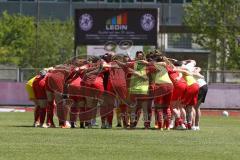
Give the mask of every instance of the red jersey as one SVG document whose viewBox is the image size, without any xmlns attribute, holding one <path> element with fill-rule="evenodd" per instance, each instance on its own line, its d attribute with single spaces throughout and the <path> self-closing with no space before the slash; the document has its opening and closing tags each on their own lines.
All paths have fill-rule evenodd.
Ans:
<svg viewBox="0 0 240 160">
<path fill-rule="evenodd" d="M 169 76 L 173 84 L 175 84 L 177 82 L 181 82 L 186 83 L 186 81 L 181 77 L 178 81 L 177 79 L 179 76 L 179 72 L 172 70 L 174 69 L 168 66 L 165 68 L 167 68 Z"/>
<path fill-rule="evenodd" d="M 75 71 L 75 67 L 73 66 L 61 66 L 61 68 L 59 67 L 57 67 L 53 70 L 47 74 L 46 89 L 51 91 L 54 92 L 63 93 L 64 89 L 64 85 L 67 80 L 71 78 L 69 77 L 72 76 Z"/>
<path fill-rule="evenodd" d="M 116 68 L 114 67 L 109 69 L 109 74 L 108 85 L 107 90 L 110 91 L 114 92 L 119 98 L 124 99 L 126 98 L 128 94 L 127 91 L 127 80 L 126 82 L 127 76 L 126 78 L 127 67 L 122 67 Z M 114 65 L 118 64 L 115 62 L 110 63 L 113 65 Z"/>
<path fill-rule="evenodd" d="M 32 85 L 36 99 L 45 99 L 47 98 L 45 90 L 45 80 L 46 80 L 45 78 L 40 76 L 39 74 L 34 80 Z"/>
</svg>

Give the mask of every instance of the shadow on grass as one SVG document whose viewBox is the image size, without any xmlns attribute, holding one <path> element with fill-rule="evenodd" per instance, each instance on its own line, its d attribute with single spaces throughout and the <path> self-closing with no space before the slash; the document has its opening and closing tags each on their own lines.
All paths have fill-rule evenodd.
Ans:
<svg viewBox="0 0 240 160">
<path fill-rule="evenodd" d="M 142 130 L 157 131 L 161 132 L 164 131 L 169 131 L 167 130 L 162 130 L 155 128 L 151 127 L 153 128 L 150 128 L 146 129 L 142 127 L 132 128 L 134 129 L 130 128 L 114 128 L 116 127 L 108 129 L 103 129 L 99 127 L 87 128 L 88 127 L 84 128 L 77 127 L 75 128 L 69 128 L 67 129 L 74 130 L 102 130 L 109 131 L 107 130 L 111 131 L 113 130 L 117 131 L 121 130 L 132 131 L 136 131 L 134 130 L 138 131 Z M 42 128 L 44 127 L 34 127 L 30 125 L 12 125 L 7 127 L 18 128 Z M 49 127 L 49 128 L 43 128 L 45 129 L 62 129 L 62 128 L 58 126 L 54 128 Z M 185 130 L 178 130 L 181 131 L 187 131 Z M 172 131 L 176 129 L 174 129 L 169 130 Z M 64 130 L 66 130 L 65 128 Z"/>
<path fill-rule="evenodd" d="M 8 127 L 13 127 L 16 128 L 14 127 L 19 128 L 36 128 L 31 125 L 13 125 Z"/>
</svg>

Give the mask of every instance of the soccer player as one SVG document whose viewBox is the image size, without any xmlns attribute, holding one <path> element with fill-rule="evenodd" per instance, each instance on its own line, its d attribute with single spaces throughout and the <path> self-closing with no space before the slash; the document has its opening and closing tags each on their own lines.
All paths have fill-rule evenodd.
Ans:
<svg viewBox="0 0 240 160">
<path fill-rule="evenodd" d="M 46 113 L 47 103 L 47 98 L 45 90 L 45 75 L 48 73 L 44 70 L 40 71 L 39 75 L 36 76 L 34 80 L 32 85 L 36 100 L 36 103 L 39 107 L 40 119 L 40 127 L 47 127 L 45 126 L 44 125 L 45 117 Z"/>
<path fill-rule="evenodd" d="M 197 82 L 199 86 L 199 90 L 197 103 L 194 107 L 193 109 L 195 109 L 193 113 L 194 113 L 193 123 L 192 130 L 200 130 L 199 124 L 201 113 L 200 108 L 200 104 L 203 103 L 204 103 L 208 89 L 208 87 L 206 81 L 204 80 L 204 76 L 200 74 L 201 69 L 200 67 L 196 67 L 196 61 L 194 60 L 185 60 L 184 62 L 183 60 L 184 66 L 188 71 L 192 72 L 193 76 Z"/>
<path fill-rule="evenodd" d="M 194 115 L 193 114 L 193 107 L 197 105 L 198 94 L 199 90 L 199 86 L 194 76 L 197 76 L 202 77 L 202 76 L 193 72 L 191 68 L 192 68 L 197 64 L 194 62 L 187 64 L 186 61 L 183 61 L 183 64 L 181 68 L 184 76 L 183 76 L 186 81 L 188 86 L 186 91 L 184 100 L 186 105 L 187 117 L 187 127 L 188 129 L 192 129 L 192 124 L 193 119 L 195 119 Z M 194 128 L 193 128 L 194 131 L 196 129 Z"/>
<path fill-rule="evenodd" d="M 45 82 L 45 89 L 47 97 L 47 126 L 53 128 L 55 128 L 56 127 L 53 120 L 54 115 L 54 111 L 56 107 L 55 105 L 54 96 L 54 91 L 52 87 L 50 85 L 49 80 L 49 76 L 51 76 L 51 71 L 55 69 L 53 67 L 49 69 L 47 74 L 45 78 L 46 79 Z"/>
<path fill-rule="evenodd" d="M 114 53 L 109 52 L 100 57 L 103 61 L 103 81 L 104 91 L 102 97 L 103 100 L 100 107 L 100 112 L 102 125 L 101 128 L 103 129 L 107 129 L 112 128 L 113 112 L 114 105 L 115 99 L 114 94 L 112 91 L 111 83 L 110 78 L 110 64 L 112 60 L 112 57 Z M 110 98 L 111 97 L 113 98 Z"/>
<path fill-rule="evenodd" d="M 201 103 L 204 103 L 205 101 L 206 96 L 208 91 L 208 87 L 207 83 L 203 77 L 201 78 L 197 78 L 197 82 L 200 88 L 199 89 L 198 97 L 198 101 L 197 105 L 194 106 L 196 111 L 195 121 L 195 125 L 194 129 L 196 130 L 200 130 L 200 123 L 199 125 L 201 113 L 200 108 Z M 200 73 L 201 69 L 200 67 L 195 67 L 195 68 L 194 72 L 196 73 Z"/>
<path fill-rule="evenodd" d="M 116 61 L 112 61 L 114 62 L 109 63 L 108 67 L 109 69 L 109 76 L 107 88 L 108 91 L 115 95 L 115 101 L 119 102 L 119 106 L 120 112 L 121 112 L 120 117 L 123 121 L 123 125 L 125 129 L 128 125 L 128 121 L 127 104 L 129 103 L 127 99 L 128 99 L 127 82 L 127 76 L 126 74 L 128 70 L 128 67 L 124 66 L 121 67 Z M 115 60 L 118 60 L 123 62 L 127 62 L 126 56 L 120 57 L 122 56 L 115 56 Z M 120 121 L 119 123 L 121 123 Z"/>
<path fill-rule="evenodd" d="M 82 115 L 82 120 L 86 121 L 85 125 L 89 127 L 87 128 L 91 128 L 92 127 L 91 123 L 91 119 L 95 119 L 96 118 L 98 103 L 104 91 L 103 80 L 103 68 L 101 59 L 97 57 L 91 57 L 91 59 L 89 59 L 89 63 L 81 67 L 80 68 L 80 75 L 82 80 L 81 83 L 82 91 L 81 95 L 85 97 L 86 99 L 86 106 L 84 114 L 79 113 Z"/>
<path fill-rule="evenodd" d="M 173 113 L 172 115 L 172 119 L 173 119 L 171 123 L 170 128 L 173 128 L 174 126 L 174 120 L 175 122 L 175 128 L 178 129 L 186 129 L 185 125 L 183 124 L 183 120 L 181 116 L 180 109 L 185 105 L 184 102 L 184 96 L 186 91 L 187 85 L 186 81 L 183 78 L 181 73 L 179 72 L 177 67 L 175 66 L 180 66 L 183 64 L 178 61 L 173 59 L 170 59 L 174 66 L 169 66 L 168 64 L 167 68 L 169 76 L 173 84 L 174 88 L 173 87 L 173 92 L 171 100 L 171 109 Z"/>
<path fill-rule="evenodd" d="M 148 110 L 149 90 L 149 84 L 148 71 L 147 64 L 141 60 L 146 60 L 142 51 L 136 51 L 135 61 L 129 62 L 128 61 L 127 66 L 131 69 L 135 71 L 133 72 L 128 72 L 131 74 L 129 86 L 129 95 L 132 102 L 132 103 L 129 108 L 131 112 L 130 119 L 130 128 L 135 128 L 140 117 L 141 111 L 141 107 L 143 110 L 143 114 L 144 126 L 147 130 L 150 126 L 150 122 Z"/>
<path fill-rule="evenodd" d="M 71 128 L 76 128 L 77 126 L 77 122 L 78 116 L 81 120 L 80 111 L 84 112 L 85 106 L 86 101 L 84 97 L 82 97 L 80 93 L 81 93 L 81 88 L 80 83 L 81 85 L 81 80 L 80 76 L 77 76 L 73 78 L 69 80 L 68 79 L 67 85 L 68 83 L 68 90 L 69 98 L 73 100 L 73 103 L 71 107 L 70 114 L 70 120 Z M 83 121 L 80 120 L 80 127 L 83 128 L 84 128 Z"/>
<path fill-rule="evenodd" d="M 150 73 L 152 81 L 153 89 L 153 95 L 155 107 L 155 120 L 157 120 L 157 128 L 161 129 L 161 131 L 164 127 L 165 129 L 169 130 L 170 120 L 171 115 L 170 108 L 170 103 L 172 95 L 173 89 L 173 85 L 171 80 L 169 77 L 167 69 L 166 68 L 168 62 L 170 66 L 170 62 L 166 61 L 165 57 L 161 55 L 155 55 L 154 59 L 155 61 L 153 64 L 152 68 L 150 67 L 151 70 Z M 163 124 L 163 120 L 164 118 L 164 122 Z"/>
<path fill-rule="evenodd" d="M 49 104 L 50 102 L 52 106 L 53 104 L 53 99 L 55 100 L 56 104 L 57 111 L 57 115 L 59 120 L 59 126 L 62 128 L 70 128 L 70 125 L 67 120 L 67 117 L 70 107 L 72 101 L 68 99 L 67 90 L 67 85 L 64 85 L 67 83 L 65 83 L 67 79 L 71 79 L 70 77 L 74 75 L 76 71 L 75 70 L 75 66 L 74 66 L 70 64 L 62 64 L 64 65 L 59 65 L 54 67 L 54 69 L 49 72 L 47 77 L 46 86 L 47 93 Z"/>
<path fill-rule="evenodd" d="M 34 105 L 35 105 L 34 112 L 34 121 L 33 125 L 34 127 L 38 127 L 40 124 L 39 120 L 40 118 L 40 108 L 37 104 L 36 99 L 32 85 L 34 80 L 35 80 L 36 76 L 35 76 L 28 81 L 27 82 L 25 86 L 25 88 L 28 94 L 29 98 L 29 100 L 33 101 Z"/>
</svg>

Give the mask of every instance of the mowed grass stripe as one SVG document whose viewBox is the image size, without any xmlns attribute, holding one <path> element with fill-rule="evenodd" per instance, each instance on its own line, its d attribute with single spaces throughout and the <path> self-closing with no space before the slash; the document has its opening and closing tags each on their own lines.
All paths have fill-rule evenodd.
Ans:
<svg viewBox="0 0 240 160">
<path fill-rule="evenodd" d="M 0 113 L 0 159 L 9 160 L 17 159 L 21 160 L 48 159 L 68 160 L 75 159 L 97 159 L 95 160 L 118 159 L 124 160 L 131 159 L 138 159 L 136 160 L 149 159 L 197 159 L 201 160 L 210 159 L 224 159 L 228 160 L 233 159 L 239 160 L 240 144 L 240 119 L 236 117 L 202 117 L 201 122 L 201 131 L 177 131 L 173 130 L 169 131 L 147 130 L 140 129 L 132 130 L 127 130 L 114 128 L 110 130 L 94 129 L 62 129 L 58 128 L 54 129 L 35 128 L 31 127 L 33 117 L 32 113 Z"/>
</svg>

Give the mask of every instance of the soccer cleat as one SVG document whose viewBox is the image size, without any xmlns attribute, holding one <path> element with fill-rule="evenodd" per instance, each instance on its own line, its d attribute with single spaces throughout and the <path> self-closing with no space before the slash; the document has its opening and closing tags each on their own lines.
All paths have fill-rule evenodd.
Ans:
<svg viewBox="0 0 240 160">
<path fill-rule="evenodd" d="M 102 129 L 107 129 L 107 127 L 105 123 L 102 123 L 101 128 Z"/>
<path fill-rule="evenodd" d="M 169 127 L 171 129 L 173 129 L 175 127 L 175 123 L 174 120 L 171 120 Z"/>
<path fill-rule="evenodd" d="M 54 123 L 49 123 L 47 124 L 48 128 L 56 128 L 56 127 Z"/>
<path fill-rule="evenodd" d="M 115 126 L 117 127 L 121 127 L 123 126 L 119 123 Z"/>
<path fill-rule="evenodd" d="M 90 130 L 92 127 L 92 125 L 90 124 L 87 126 Z"/>
<path fill-rule="evenodd" d="M 80 122 L 80 128 L 81 128 L 85 129 L 84 122 Z"/>
<path fill-rule="evenodd" d="M 98 122 L 97 124 L 96 119 L 92 119 L 90 123 L 91 123 L 91 126 L 95 126 L 96 128 L 98 126 Z"/>
<path fill-rule="evenodd" d="M 36 121 L 36 122 L 33 123 L 33 127 L 39 127 L 40 125 L 40 123 Z"/>
<path fill-rule="evenodd" d="M 42 128 L 47 128 L 49 127 L 45 124 L 40 124 L 39 127 Z"/>
<path fill-rule="evenodd" d="M 134 123 L 130 123 L 130 129 L 135 129 L 136 127 L 136 125 Z"/>
<path fill-rule="evenodd" d="M 64 126 L 61 126 L 61 128 L 66 129 L 72 128 L 66 125 L 62 125 Z"/>
<path fill-rule="evenodd" d="M 111 124 L 107 124 L 106 127 L 106 129 L 112 129 L 112 125 Z"/>
<path fill-rule="evenodd" d="M 85 122 L 85 126 L 90 129 L 91 127 L 92 129 L 92 125 L 91 122 Z"/>
<path fill-rule="evenodd" d="M 67 120 L 66 123 L 65 121 L 63 125 L 60 125 L 60 127 L 64 129 L 68 129 L 72 127 L 71 126 L 69 122 Z"/>
<path fill-rule="evenodd" d="M 150 126 L 146 125 L 147 126 L 144 126 L 145 131 L 146 130 L 150 129 Z"/>
<path fill-rule="evenodd" d="M 66 120 L 65 124 L 66 126 L 71 127 L 71 125 L 68 120 L 67 122 Z"/>
<path fill-rule="evenodd" d="M 170 127 L 169 127 L 165 129 L 167 130 L 165 131 L 170 131 Z"/>
<path fill-rule="evenodd" d="M 191 123 L 187 123 L 187 129 L 191 130 L 192 128 L 192 124 Z"/>
<path fill-rule="evenodd" d="M 71 122 L 71 128 L 76 128 L 77 126 L 76 122 Z"/>
<path fill-rule="evenodd" d="M 199 126 L 195 126 L 196 130 L 200 130 L 200 127 Z"/>
<path fill-rule="evenodd" d="M 178 130 L 186 130 L 186 126 L 183 124 L 178 126 L 175 128 Z"/>
<path fill-rule="evenodd" d="M 71 128 L 71 126 L 63 125 L 59 127 L 63 128 L 61 129 L 67 129 Z"/>
<path fill-rule="evenodd" d="M 122 126 L 124 127 L 122 128 L 127 129 L 130 125 L 129 124 L 126 124 Z"/>
<path fill-rule="evenodd" d="M 196 131 L 197 130 L 195 126 L 193 126 L 192 125 L 191 130 Z"/>
</svg>

